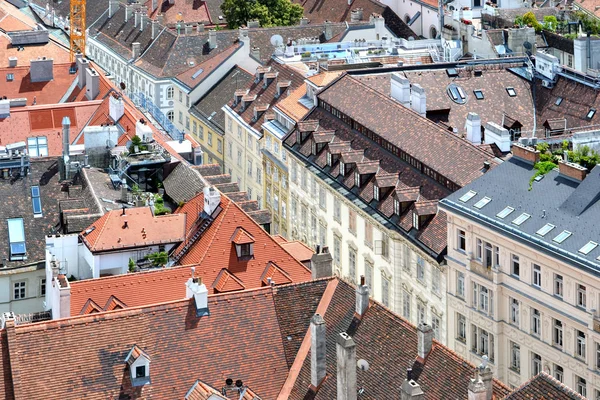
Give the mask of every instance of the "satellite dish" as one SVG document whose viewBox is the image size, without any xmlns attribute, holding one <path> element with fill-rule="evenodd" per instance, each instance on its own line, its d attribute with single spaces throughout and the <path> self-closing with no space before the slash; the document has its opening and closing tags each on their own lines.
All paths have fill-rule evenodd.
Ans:
<svg viewBox="0 0 600 400">
<path fill-rule="evenodd" d="M 357 362 L 357 366 L 360 370 L 364 371 L 368 371 L 369 367 L 369 363 L 365 360 L 363 359 L 359 359 Z"/>
<path fill-rule="evenodd" d="M 273 35 L 270 40 L 271 44 L 275 47 L 279 47 L 279 46 L 283 45 L 283 39 L 281 35 L 275 34 L 277 35 Z"/>
<path fill-rule="evenodd" d="M 526 41 L 523 43 L 523 47 L 528 50 L 531 50 L 532 46 L 532 44 L 530 42 Z"/>
<path fill-rule="evenodd" d="M 120 86 L 121 90 L 125 90 L 126 88 L 126 84 L 124 82 L 120 82 Z"/>
</svg>

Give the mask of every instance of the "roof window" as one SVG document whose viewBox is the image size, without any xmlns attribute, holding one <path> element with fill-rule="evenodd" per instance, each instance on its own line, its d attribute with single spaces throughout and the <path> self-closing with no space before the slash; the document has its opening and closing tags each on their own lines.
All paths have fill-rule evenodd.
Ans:
<svg viewBox="0 0 600 400">
<path fill-rule="evenodd" d="M 543 226 L 543 227 L 539 229 L 536 233 L 537 234 L 543 237 L 544 236 L 548 233 L 555 228 L 555 225 L 548 223 Z"/>
<path fill-rule="evenodd" d="M 477 100 L 481 100 L 484 99 L 484 95 L 482 91 L 483 90 L 473 90 L 474 94 Z"/>
<path fill-rule="evenodd" d="M 523 213 L 520 215 L 512 221 L 512 223 L 518 226 L 519 226 L 531 217 L 531 215 L 526 213 Z"/>
<path fill-rule="evenodd" d="M 32 202 L 34 217 L 42 217 L 42 207 L 40 195 L 40 191 L 39 186 L 32 186 L 31 189 Z"/>
<path fill-rule="evenodd" d="M 580 249 L 579 248 L 579 252 L 586 255 L 588 254 L 598 246 L 598 243 L 591 241 L 590 241 Z"/>
<path fill-rule="evenodd" d="M 517 95 L 515 89 L 512 87 L 507 87 L 506 90 L 509 96 L 511 97 L 515 97 Z"/>
<path fill-rule="evenodd" d="M 10 260 L 22 260 L 26 259 L 26 253 L 25 234 L 24 229 L 23 218 L 12 218 L 7 220 L 8 226 L 8 232 L 10 248 Z"/>
<path fill-rule="evenodd" d="M 558 97 L 556 101 L 555 100 L 555 105 L 558 106 L 560 106 L 563 100 L 563 98 L 562 97 Z"/>
<path fill-rule="evenodd" d="M 449 77 L 456 77 L 458 76 L 458 72 L 456 68 L 448 68 L 447 70 L 446 68 L 446 72 L 448 76 Z"/>
<path fill-rule="evenodd" d="M 7 72 L 6 77 L 7 82 L 10 82 L 14 81 L 14 74 L 12 73 L 8 73 Z"/>
<path fill-rule="evenodd" d="M 481 199 L 476 203 L 474 205 L 475 208 L 481 209 L 491 201 L 491 198 L 490 198 L 486 196 Z"/>
<path fill-rule="evenodd" d="M 452 99 L 455 103 L 462 104 L 466 103 L 466 94 L 462 88 L 457 85 L 453 83 L 448 86 L 447 91 L 448 96 Z"/>
<path fill-rule="evenodd" d="M 591 120 L 594 116 L 596 112 L 596 109 L 594 108 L 590 108 L 589 112 L 587 113 L 586 118 Z"/>
<path fill-rule="evenodd" d="M 142 386 L 151 383 L 149 370 L 150 364 L 150 358 L 141 348 L 136 345 L 135 344 L 128 354 L 125 360 L 130 369 L 132 386 Z"/>
<path fill-rule="evenodd" d="M 568 238 L 572 235 L 572 233 L 568 231 L 564 230 L 552 240 L 560 244 L 561 243 L 562 243 Z"/>
<path fill-rule="evenodd" d="M 473 198 L 473 197 L 478 193 L 472 190 L 470 190 L 458 199 L 462 202 L 466 202 Z"/>
<path fill-rule="evenodd" d="M 507 207 L 497 214 L 496 216 L 502 219 L 511 214 L 514 210 L 514 208 L 509 206 L 507 206 Z"/>
</svg>

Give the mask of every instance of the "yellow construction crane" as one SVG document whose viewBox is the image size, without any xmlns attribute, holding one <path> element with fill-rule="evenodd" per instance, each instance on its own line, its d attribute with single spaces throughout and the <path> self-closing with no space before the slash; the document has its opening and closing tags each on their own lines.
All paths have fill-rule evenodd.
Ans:
<svg viewBox="0 0 600 400">
<path fill-rule="evenodd" d="M 86 32 L 86 0 L 70 0 L 70 58 L 71 62 L 75 62 L 75 56 L 79 53 L 85 56 Z"/>
</svg>

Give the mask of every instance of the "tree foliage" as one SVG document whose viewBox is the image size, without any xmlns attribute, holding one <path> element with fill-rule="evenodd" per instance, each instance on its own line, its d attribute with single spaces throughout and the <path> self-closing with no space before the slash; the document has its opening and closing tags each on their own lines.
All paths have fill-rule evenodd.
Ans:
<svg viewBox="0 0 600 400">
<path fill-rule="evenodd" d="M 153 266 L 161 266 L 165 265 L 168 261 L 168 257 L 167 253 L 163 251 L 158 251 L 160 252 L 154 252 L 145 257 L 151 262 Z"/>
<path fill-rule="evenodd" d="M 552 15 L 548 15 L 550 16 L 544 16 L 543 29 L 553 32 L 556 32 L 558 25 L 558 21 L 556 17 Z"/>
<path fill-rule="evenodd" d="M 248 21 L 254 20 L 258 20 L 262 27 L 283 26 L 288 26 L 297 24 L 302 17 L 304 11 L 301 5 L 293 3 L 289 0 L 225 0 L 221 6 L 221 9 L 230 29 L 236 29 L 242 25 L 246 25 Z"/>
<path fill-rule="evenodd" d="M 543 25 L 538 22 L 535 16 L 532 12 L 528 12 L 521 16 L 517 16 L 515 19 L 514 24 L 521 27 L 528 26 L 532 27 L 534 28 L 536 33 L 538 33 L 542 31 Z"/>
</svg>

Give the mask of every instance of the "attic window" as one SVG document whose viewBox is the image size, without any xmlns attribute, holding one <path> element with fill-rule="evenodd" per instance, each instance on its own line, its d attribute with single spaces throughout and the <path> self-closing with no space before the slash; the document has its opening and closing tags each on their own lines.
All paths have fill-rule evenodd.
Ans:
<svg viewBox="0 0 600 400">
<path fill-rule="evenodd" d="M 401 211 L 400 202 L 398 199 L 394 199 L 394 214 L 399 215 L 400 215 Z"/>
<path fill-rule="evenodd" d="M 486 196 L 478 201 L 478 202 L 474 204 L 474 207 L 480 209 L 487 205 L 491 200 L 492 199 Z"/>
<path fill-rule="evenodd" d="M 253 258 L 253 246 L 255 241 L 253 237 L 241 227 L 238 227 L 235 231 L 233 235 L 231 240 L 235 246 L 236 254 L 239 260 L 248 260 Z"/>
<path fill-rule="evenodd" d="M 144 378 L 146 375 L 146 366 L 144 365 L 139 365 L 141 366 L 137 366 L 135 370 L 135 378 Z"/>
<path fill-rule="evenodd" d="M 42 217 L 42 209 L 39 186 L 32 186 L 31 189 L 32 202 L 34 217 L 39 218 L 37 217 Z"/>
<path fill-rule="evenodd" d="M 548 233 L 555 228 L 555 225 L 548 223 L 543 226 L 543 227 L 539 229 L 536 233 L 537 234 L 543 237 L 544 236 Z"/>
<path fill-rule="evenodd" d="M 470 190 L 458 199 L 462 202 L 466 202 L 473 198 L 473 197 L 478 193 L 472 190 Z"/>
<path fill-rule="evenodd" d="M 499 218 L 503 219 L 509 215 L 515 210 L 513 209 L 515 208 L 508 206 L 505 208 L 500 212 L 496 215 Z"/>
<path fill-rule="evenodd" d="M 332 157 L 333 159 L 331 152 L 327 152 L 327 164 L 330 168 L 331 167 L 333 162 Z"/>
<path fill-rule="evenodd" d="M 596 112 L 596 109 L 592 108 L 590 108 L 590 109 L 586 116 L 587 119 L 591 120 L 594 116 Z"/>
<path fill-rule="evenodd" d="M 456 77 L 458 76 L 458 72 L 456 68 L 448 68 L 447 70 L 446 68 L 446 72 L 448 76 L 449 77 Z"/>
<path fill-rule="evenodd" d="M 512 87 L 507 87 L 506 90 L 509 96 L 512 97 L 516 97 L 517 94 L 516 93 L 515 89 Z"/>
<path fill-rule="evenodd" d="M 14 74 L 12 73 L 7 73 L 6 78 L 7 82 L 11 82 L 14 81 Z"/>
<path fill-rule="evenodd" d="M 598 246 L 598 243 L 591 241 L 590 241 L 580 249 L 579 248 L 579 252 L 586 255 L 588 254 Z"/>
<path fill-rule="evenodd" d="M 373 196 L 374 200 L 379 201 L 380 199 L 380 189 L 377 185 L 373 185 Z"/>
<path fill-rule="evenodd" d="M 562 243 L 568 238 L 572 235 L 572 233 L 568 231 L 564 230 L 552 240 L 560 244 L 561 243 Z"/>
<path fill-rule="evenodd" d="M 484 99 L 484 95 L 482 91 L 483 90 L 474 90 L 474 93 L 477 100 L 481 100 Z"/>
<path fill-rule="evenodd" d="M 531 217 L 531 215 L 526 213 L 522 213 L 522 214 L 512 221 L 512 223 L 518 226 L 522 225 L 523 223 Z"/>
<path fill-rule="evenodd" d="M 555 105 L 558 106 L 560 106 L 563 100 L 563 98 L 562 97 L 558 97 L 556 101 L 555 100 Z"/>
<path fill-rule="evenodd" d="M 150 363 L 150 358 L 141 348 L 136 345 L 134 345 L 128 354 L 125 360 L 126 363 L 129 367 L 131 376 L 131 383 L 133 387 L 142 386 L 151 383 L 149 371 Z"/>
<path fill-rule="evenodd" d="M 8 233 L 10 248 L 10 260 L 22 260 L 26 259 L 26 253 L 25 234 L 24 229 L 23 218 L 13 218 L 7 220 L 8 226 Z"/>
<path fill-rule="evenodd" d="M 457 85 L 453 83 L 448 86 L 447 91 L 448 96 L 455 102 L 458 104 L 462 104 L 466 103 L 466 94 L 462 88 Z"/>
</svg>

